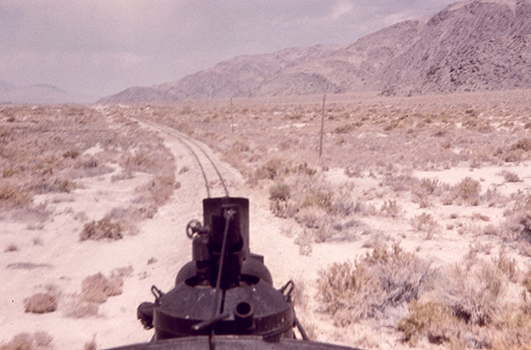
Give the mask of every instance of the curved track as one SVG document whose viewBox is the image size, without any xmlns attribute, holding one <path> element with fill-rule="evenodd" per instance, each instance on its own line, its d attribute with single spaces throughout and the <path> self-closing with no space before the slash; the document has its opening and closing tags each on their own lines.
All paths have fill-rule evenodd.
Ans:
<svg viewBox="0 0 531 350">
<path fill-rule="evenodd" d="M 230 197 L 229 192 L 224 179 L 217 165 L 201 145 L 191 138 L 169 127 L 148 121 L 140 120 L 136 118 L 130 118 L 141 124 L 143 124 L 160 132 L 168 134 L 175 138 L 184 146 L 185 146 L 191 155 L 195 160 L 198 166 L 201 171 L 206 191 L 207 197 L 211 198 L 210 182 L 215 178 L 218 178 L 223 188 L 226 197 Z M 216 173 L 212 175 L 212 171 Z"/>
</svg>

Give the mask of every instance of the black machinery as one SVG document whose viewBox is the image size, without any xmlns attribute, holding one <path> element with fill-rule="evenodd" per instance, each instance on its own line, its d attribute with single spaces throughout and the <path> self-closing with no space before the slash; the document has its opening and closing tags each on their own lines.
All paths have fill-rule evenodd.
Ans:
<svg viewBox="0 0 531 350">
<path fill-rule="evenodd" d="M 294 330 L 296 326 L 304 341 L 309 339 L 295 314 L 291 297 L 294 285 L 291 280 L 278 290 L 274 289 L 271 274 L 265 266 L 263 256 L 251 253 L 249 247 L 249 201 L 245 198 L 222 197 L 203 199 L 203 224 L 196 220 L 189 223 L 185 231 L 192 242 L 193 260 L 181 268 L 177 275 L 175 287 L 165 294 L 153 285 L 151 290 L 155 297 L 155 303 L 145 302 L 138 307 L 138 317 L 146 329 L 154 328 L 154 335 L 150 343 L 125 346 L 119 349 L 220 349 L 353 349 L 326 344 L 296 340 Z"/>
</svg>

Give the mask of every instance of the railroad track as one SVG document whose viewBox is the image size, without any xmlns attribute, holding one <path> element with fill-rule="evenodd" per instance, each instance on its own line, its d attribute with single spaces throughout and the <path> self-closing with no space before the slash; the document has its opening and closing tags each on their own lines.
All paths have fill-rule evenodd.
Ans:
<svg viewBox="0 0 531 350">
<path fill-rule="evenodd" d="M 142 120 L 132 117 L 129 118 L 142 125 L 148 126 L 150 128 L 171 136 L 178 140 L 187 150 L 194 159 L 201 172 L 206 192 L 208 198 L 212 198 L 212 193 L 210 185 L 214 179 L 219 179 L 223 189 L 225 198 L 230 196 L 230 195 L 225 181 L 218 167 L 213 159 L 207 152 L 203 146 L 191 138 L 175 130 L 170 127 L 161 125 L 153 122 Z"/>
</svg>

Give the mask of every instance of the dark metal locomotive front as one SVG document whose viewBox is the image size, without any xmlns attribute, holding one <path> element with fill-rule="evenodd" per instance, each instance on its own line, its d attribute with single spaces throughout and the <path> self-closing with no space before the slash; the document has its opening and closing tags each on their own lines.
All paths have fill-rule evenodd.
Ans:
<svg viewBox="0 0 531 350">
<path fill-rule="evenodd" d="M 138 316 L 146 328 L 155 328 L 153 341 L 191 336 L 206 335 L 248 335 L 259 336 L 269 342 L 278 342 L 283 337 L 294 338 L 293 328 L 297 325 L 301 333 L 306 338 L 304 331 L 296 319 L 290 294 L 293 289 L 293 282 L 289 282 L 279 290 L 274 288 L 270 272 L 265 266 L 263 256 L 252 254 L 249 248 L 249 201 L 245 198 L 222 197 L 203 199 L 203 224 L 193 220 L 187 225 L 187 234 L 192 240 L 193 260 L 182 267 L 177 276 L 175 287 L 165 294 L 153 285 L 152 291 L 155 296 L 155 303 L 142 303 L 138 308 Z"/>
</svg>

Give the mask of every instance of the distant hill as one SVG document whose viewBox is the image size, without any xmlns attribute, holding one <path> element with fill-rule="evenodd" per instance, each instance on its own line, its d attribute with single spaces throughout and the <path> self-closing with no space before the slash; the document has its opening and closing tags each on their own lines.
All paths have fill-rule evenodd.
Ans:
<svg viewBox="0 0 531 350">
<path fill-rule="evenodd" d="M 23 86 L 16 86 L 4 81 L 0 81 L 0 103 L 63 103 L 68 102 L 72 99 L 66 92 L 52 85 L 42 84 Z"/>
<path fill-rule="evenodd" d="M 108 102 L 177 101 L 187 99 L 211 99 L 237 97 L 276 96 L 377 91 L 384 95 L 406 95 L 488 90 L 498 90 L 531 87 L 531 0 L 475 0 L 452 4 L 439 13 L 420 19 L 405 21 L 363 37 L 352 45 L 340 47 L 320 46 L 287 49 L 269 54 L 236 57 L 220 63 L 213 67 L 185 77 L 177 81 L 156 86 L 131 88 L 99 101 Z"/>
</svg>

